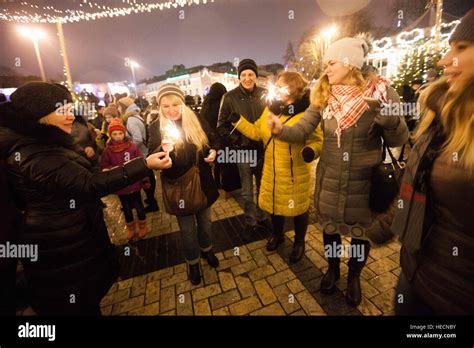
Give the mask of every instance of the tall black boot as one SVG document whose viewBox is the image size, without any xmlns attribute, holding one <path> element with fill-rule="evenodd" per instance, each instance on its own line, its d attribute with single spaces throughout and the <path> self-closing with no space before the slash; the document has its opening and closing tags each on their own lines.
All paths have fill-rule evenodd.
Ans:
<svg viewBox="0 0 474 348">
<path fill-rule="evenodd" d="M 295 263 L 301 260 L 302 256 L 304 255 L 305 249 L 305 237 L 307 229 L 308 221 L 308 212 L 305 213 L 295 217 L 294 216 L 295 236 L 292 252 L 290 256 L 290 262 Z"/>
<path fill-rule="evenodd" d="M 337 281 L 340 277 L 340 258 L 336 256 L 338 246 L 341 245 L 341 236 L 338 234 L 331 234 L 323 233 L 323 240 L 325 248 L 325 255 L 328 261 L 329 266 L 327 271 L 322 278 L 321 281 L 320 289 L 323 294 L 332 294 L 335 290 L 336 286 L 335 285 Z"/>
<path fill-rule="evenodd" d="M 219 266 L 219 261 L 215 255 L 212 249 L 209 249 L 211 250 L 205 252 L 201 251 L 201 255 L 208 263 L 211 267 L 216 268 Z"/>
<path fill-rule="evenodd" d="M 361 255 L 351 255 L 348 266 L 349 266 L 347 290 L 346 295 L 346 302 L 351 306 L 356 307 L 360 304 L 362 299 L 362 295 L 360 283 L 360 275 L 367 261 L 370 249 L 370 244 L 368 241 L 358 240 L 353 238 L 351 242 L 352 245 L 357 245 L 356 252 Z"/>
<path fill-rule="evenodd" d="M 267 244 L 266 249 L 269 251 L 275 251 L 278 247 L 278 246 L 284 242 L 284 232 L 283 234 L 284 226 L 284 218 L 283 216 L 275 215 L 271 215 L 273 230 L 272 229 L 272 234 Z"/>
<path fill-rule="evenodd" d="M 200 264 L 198 263 L 192 265 L 188 265 L 188 277 L 190 281 L 193 285 L 197 285 L 200 284 L 201 280 Z"/>
</svg>

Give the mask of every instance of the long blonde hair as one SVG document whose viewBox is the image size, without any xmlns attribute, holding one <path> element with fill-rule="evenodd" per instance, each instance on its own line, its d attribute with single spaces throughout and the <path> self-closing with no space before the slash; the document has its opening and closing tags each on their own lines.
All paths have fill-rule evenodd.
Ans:
<svg viewBox="0 0 474 348">
<path fill-rule="evenodd" d="M 422 92 L 419 99 L 422 120 L 416 131 L 414 137 L 416 141 L 429 127 L 438 114 L 444 131 L 446 135 L 446 140 L 442 147 L 444 153 L 453 155 L 457 154 L 459 163 L 470 172 L 470 175 L 474 175 L 474 80 L 472 77 L 461 87 L 454 90 L 448 86 L 445 78 L 435 82 Z"/>
<path fill-rule="evenodd" d="M 181 116 L 182 122 L 182 127 L 186 141 L 195 145 L 198 151 L 201 151 L 205 145 L 209 143 L 208 139 L 195 113 L 187 106 L 184 103 L 179 97 L 172 95 L 166 96 L 170 98 L 172 102 L 179 102 L 182 108 L 182 112 Z M 160 129 L 162 130 L 173 122 L 164 116 L 161 107 L 159 109 L 159 115 Z M 182 146 L 183 142 L 181 141 L 177 143 L 176 142 L 176 146 Z"/>
<path fill-rule="evenodd" d="M 312 105 L 322 109 L 326 107 L 329 97 L 331 88 L 326 72 L 320 78 L 311 93 L 310 100 Z M 363 77 L 361 70 L 356 68 L 354 68 L 349 71 L 346 85 L 358 86 L 363 93 L 366 83 Z"/>
</svg>

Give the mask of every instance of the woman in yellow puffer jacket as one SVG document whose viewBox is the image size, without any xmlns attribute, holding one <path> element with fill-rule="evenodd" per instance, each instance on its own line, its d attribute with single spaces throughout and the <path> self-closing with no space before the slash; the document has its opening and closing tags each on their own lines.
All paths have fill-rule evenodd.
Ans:
<svg viewBox="0 0 474 348">
<path fill-rule="evenodd" d="M 295 239 L 290 261 L 295 262 L 299 261 L 304 253 L 305 238 L 308 222 L 308 213 L 310 202 L 310 162 L 319 157 L 322 147 L 322 130 L 318 127 L 305 143 L 287 143 L 272 137 L 266 123 L 268 114 L 272 113 L 278 116 L 284 124 L 291 126 L 303 116 L 305 110 L 309 105 L 309 94 L 307 90 L 307 82 L 302 75 L 296 72 L 283 72 L 278 75 L 276 86 L 278 90 L 278 101 L 273 101 L 270 106 L 265 108 L 259 119 L 253 125 L 240 115 L 233 115 L 232 120 L 238 131 L 250 139 L 257 141 L 262 141 L 265 146 L 264 163 L 263 171 L 258 199 L 258 204 L 261 209 L 271 214 L 273 226 L 273 234 L 267 245 L 267 250 L 271 251 L 276 250 L 284 240 L 283 230 L 285 217 L 294 217 Z"/>
</svg>

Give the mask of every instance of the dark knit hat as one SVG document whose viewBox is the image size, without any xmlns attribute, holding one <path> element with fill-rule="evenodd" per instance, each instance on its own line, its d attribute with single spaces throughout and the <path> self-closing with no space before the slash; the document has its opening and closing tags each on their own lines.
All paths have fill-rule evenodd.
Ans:
<svg viewBox="0 0 474 348">
<path fill-rule="evenodd" d="M 185 101 L 185 97 L 184 93 L 178 85 L 172 84 L 163 84 L 165 85 L 161 86 L 157 93 L 156 99 L 159 106 L 161 102 L 161 99 L 165 96 L 169 95 L 173 95 L 179 97 L 183 102 Z"/>
<path fill-rule="evenodd" d="M 61 106 L 72 102 L 72 97 L 69 91 L 65 88 L 51 83 L 36 81 L 26 83 L 13 92 L 10 97 L 11 106 L 20 117 L 36 121 L 53 112 Z"/>
<path fill-rule="evenodd" d="M 240 79 L 241 72 L 245 70 L 249 69 L 255 72 L 255 73 L 258 78 L 258 69 L 257 65 L 255 61 L 251 59 L 242 59 L 244 60 L 240 61 L 238 68 L 238 75 Z"/>
<path fill-rule="evenodd" d="M 126 129 L 124 125 L 123 124 L 122 120 L 118 118 L 113 118 L 115 119 L 112 119 L 108 127 L 108 133 L 111 134 L 112 134 L 113 131 L 120 131 L 124 133 L 125 133 Z"/>
<path fill-rule="evenodd" d="M 462 18 L 460 23 L 459 23 L 449 39 L 449 44 L 453 41 L 465 41 L 474 42 L 474 9 L 469 10 L 463 18 Z"/>
</svg>

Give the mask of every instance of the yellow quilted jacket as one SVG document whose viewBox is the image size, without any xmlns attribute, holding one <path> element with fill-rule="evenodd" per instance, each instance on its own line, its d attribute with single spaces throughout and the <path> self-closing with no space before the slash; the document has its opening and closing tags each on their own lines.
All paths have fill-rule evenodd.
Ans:
<svg viewBox="0 0 474 348">
<path fill-rule="evenodd" d="M 253 124 L 241 116 L 236 128 L 245 136 L 256 141 L 262 141 L 265 146 L 264 164 L 258 203 L 261 209 L 271 214 L 291 217 L 303 214 L 309 209 L 311 192 L 310 191 L 310 164 L 304 162 L 302 155 L 303 147 L 311 147 L 318 158 L 321 153 L 322 147 L 322 132 L 319 125 L 305 143 L 287 143 L 272 137 L 266 121 L 269 110 L 267 106 L 258 120 Z M 290 126 L 294 124 L 303 116 L 304 112 L 300 112 L 292 117 L 283 114 L 279 116 L 283 123 Z"/>
</svg>

